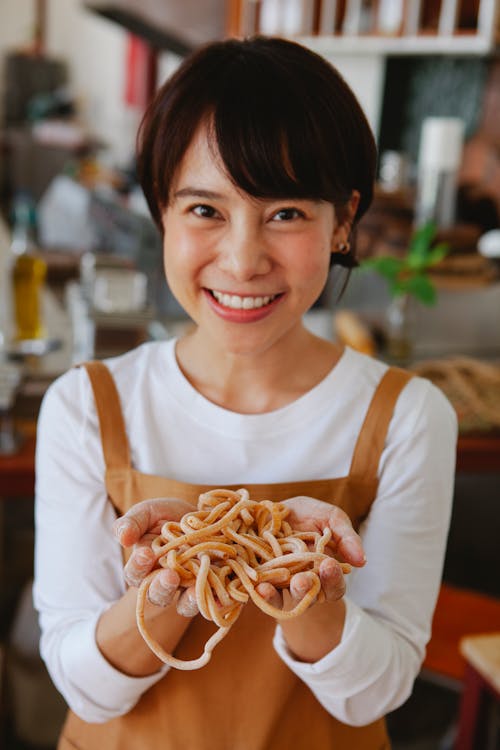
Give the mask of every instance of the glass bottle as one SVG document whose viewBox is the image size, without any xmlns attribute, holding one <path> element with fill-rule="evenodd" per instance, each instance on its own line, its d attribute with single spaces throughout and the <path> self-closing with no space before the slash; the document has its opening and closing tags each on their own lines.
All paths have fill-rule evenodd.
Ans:
<svg viewBox="0 0 500 750">
<path fill-rule="evenodd" d="M 11 274 L 11 263 L 10 250 L 8 241 L 2 242 L 2 237 L 0 237 L 0 338 L 0 366 L 8 357 L 8 353 L 12 338 L 12 320 L 13 316 Z"/>
<path fill-rule="evenodd" d="M 408 365 L 412 358 L 413 350 L 413 338 L 412 334 L 413 320 L 413 313 L 410 296 L 407 294 L 393 296 L 386 310 L 386 334 L 387 338 L 386 347 L 386 354 L 391 363 L 404 367 Z"/>
<path fill-rule="evenodd" d="M 11 253 L 11 270 L 14 326 L 14 339 L 18 341 L 44 338 L 46 331 L 43 323 L 42 306 L 42 297 L 47 269 L 46 263 L 37 252 L 34 236 L 34 211 L 30 199 L 24 196 L 19 196 L 14 202 L 14 223 L 12 232 Z"/>
</svg>

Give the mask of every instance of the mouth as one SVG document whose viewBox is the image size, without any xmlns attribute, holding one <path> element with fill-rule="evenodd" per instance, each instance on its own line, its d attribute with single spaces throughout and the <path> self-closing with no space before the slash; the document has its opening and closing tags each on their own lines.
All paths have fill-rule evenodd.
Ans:
<svg viewBox="0 0 500 750">
<path fill-rule="evenodd" d="M 256 310 L 267 306 L 283 295 L 282 293 L 272 295 L 252 296 L 248 295 L 242 296 L 210 289 L 207 289 L 210 295 L 223 307 L 234 310 Z"/>
</svg>

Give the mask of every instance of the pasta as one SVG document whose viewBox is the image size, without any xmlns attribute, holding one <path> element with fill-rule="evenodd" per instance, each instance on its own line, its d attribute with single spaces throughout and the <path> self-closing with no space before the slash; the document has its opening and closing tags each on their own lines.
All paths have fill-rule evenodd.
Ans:
<svg viewBox="0 0 500 750">
<path fill-rule="evenodd" d="M 186 670 L 197 669 L 208 663 L 214 648 L 227 634 L 239 615 L 245 603 L 250 599 L 266 614 L 279 619 L 288 619 L 302 614 L 316 599 L 324 599 L 318 572 L 321 561 L 327 557 L 326 548 L 332 545 L 332 531 L 327 528 L 321 533 L 314 531 L 293 531 L 286 519 L 289 511 L 284 504 L 267 501 L 252 501 L 247 490 L 216 489 L 199 495 L 198 510 L 184 515 L 179 522 L 165 521 L 158 537 L 151 543 L 158 565 L 144 580 L 139 588 L 136 613 L 138 629 L 146 642 L 159 659 L 173 667 Z M 200 657 L 192 660 L 180 660 L 168 653 L 150 636 L 145 623 L 144 608 L 149 586 L 161 567 L 167 567 L 179 573 L 181 589 L 195 585 L 197 605 L 202 616 L 218 625 L 216 633 L 208 640 Z M 278 609 L 265 600 L 256 590 L 258 583 L 269 582 L 279 589 L 287 588 L 293 574 L 309 570 L 313 583 L 302 599 L 291 610 Z M 349 572 L 350 566 L 342 563 L 344 573 Z"/>
</svg>

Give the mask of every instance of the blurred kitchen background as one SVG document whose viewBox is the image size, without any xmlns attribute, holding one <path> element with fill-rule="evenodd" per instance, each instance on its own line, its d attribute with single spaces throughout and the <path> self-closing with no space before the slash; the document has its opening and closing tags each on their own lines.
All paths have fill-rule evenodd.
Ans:
<svg viewBox="0 0 500 750">
<path fill-rule="evenodd" d="M 334 270 L 321 297 L 305 319 L 313 331 L 394 363 L 413 368 L 442 387 L 456 408 L 461 425 L 453 519 L 447 551 L 443 589 L 429 655 L 409 701 L 388 719 L 395 750 L 446 750 L 454 746 L 463 711 L 466 660 L 458 649 L 461 636 L 500 630 L 499 476 L 500 472 L 500 113 L 499 0 L 48 0 L 0 0 L 0 746 L 14 750 L 54 747 L 65 709 L 39 658 L 37 626 L 31 603 L 33 551 L 33 461 L 37 413 L 44 393 L 51 381 L 75 362 L 118 354 L 145 341 L 167 339 L 191 326 L 167 287 L 163 275 L 160 236 L 150 218 L 135 173 L 134 147 L 137 128 L 148 100 L 189 51 L 210 40 L 259 33 L 297 38 L 335 64 L 357 94 L 380 146 L 374 205 L 360 223 L 355 239 L 362 267 L 354 271 L 340 299 L 346 276 Z M 413 285 L 397 288 L 384 258 L 407 263 L 412 240 L 419 231 L 422 264 Z M 498 707 L 481 707 L 481 733 L 464 749 L 499 750 Z"/>
</svg>

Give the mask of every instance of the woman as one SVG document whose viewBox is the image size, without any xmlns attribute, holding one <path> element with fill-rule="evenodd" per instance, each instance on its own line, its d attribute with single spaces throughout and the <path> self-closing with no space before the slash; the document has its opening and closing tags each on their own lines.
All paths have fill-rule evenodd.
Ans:
<svg viewBox="0 0 500 750">
<path fill-rule="evenodd" d="M 245 748 L 388 748 L 382 716 L 406 700 L 423 657 L 442 568 L 452 493 L 456 420 L 445 398 L 429 383 L 315 336 L 303 326 L 303 315 L 320 296 L 332 264 L 355 266 L 349 235 L 371 201 L 376 154 L 373 138 L 356 98 L 336 71 L 322 58 L 290 41 L 261 39 L 215 43 L 193 54 L 161 89 L 146 114 L 140 134 L 139 175 L 152 215 L 163 233 L 165 269 L 169 287 L 195 324 L 194 331 L 174 341 L 147 344 L 122 356 L 68 372 L 52 386 L 45 399 L 39 421 L 37 499 L 36 599 L 42 630 L 41 649 L 55 683 L 71 707 L 60 748 Z M 206 667 L 191 673 L 166 668 L 148 649 L 134 624 L 137 587 L 154 564 L 150 544 L 165 519 L 178 520 L 207 488 L 224 486 L 247 487 L 252 498 L 286 501 L 294 528 L 331 528 L 342 556 L 355 567 L 346 580 L 333 557 L 319 571 L 326 602 L 313 604 L 301 617 L 277 623 L 249 603 Z M 164 648 L 182 659 L 197 656 L 214 628 L 198 614 L 193 590 L 180 590 L 177 574 L 164 569 L 152 585 L 146 615 L 149 630 Z M 302 599 L 311 581 L 298 573 L 289 584 L 291 601 Z M 282 604 L 279 592 L 263 583 L 259 592 L 277 607 Z M 128 551 L 124 582 L 122 548 Z"/>
</svg>

